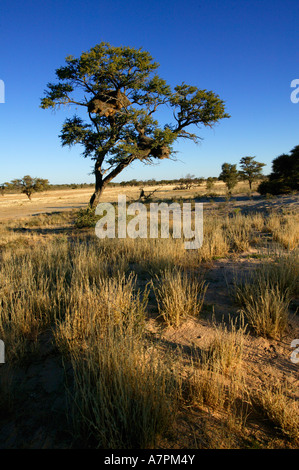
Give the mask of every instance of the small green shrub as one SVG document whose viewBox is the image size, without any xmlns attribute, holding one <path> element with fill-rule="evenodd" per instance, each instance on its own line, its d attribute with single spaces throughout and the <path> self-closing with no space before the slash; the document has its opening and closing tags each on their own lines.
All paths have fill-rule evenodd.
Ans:
<svg viewBox="0 0 299 470">
<path fill-rule="evenodd" d="M 98 218 L 95 214 L 95 209 L 92 208 L 88 206 L 86 209 L 80 209 L 77 213 L 75 219 L 75 226 L 78 228 L 86 228 L 95 227 Z"/>
</svg>

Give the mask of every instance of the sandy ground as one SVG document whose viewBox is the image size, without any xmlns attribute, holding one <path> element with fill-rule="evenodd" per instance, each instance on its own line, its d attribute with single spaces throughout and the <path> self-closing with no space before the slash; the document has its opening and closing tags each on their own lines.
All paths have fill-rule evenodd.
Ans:
<svg viewBox="0 0 299 470">
<path fill-rule="evenodd" d="M 31 215 L 35 215 L 43 213 L 59 212 L 67 210 L 79 209 L 87 205 L 93 192 L 93 188 L 85 188 L 83 189 L 77 189 L 55 190 L 43 193 L 33 194 L 31 202 L 25 194 L 7 194 L 0 197 L 0 219 L 8 219 L 26 217 Z M 138 198 L 141 189 L 134 187 L 128 187 L 124 189 L 107 188 L 103 195 L 102 201 L 109 202 L 117 200 L 117 194 L 126 194 L 128 201 L 132 198 Z M 154 189 L 150 188 L 151 192 Z"/>
<path fill-rule="evenodd" d="M 80 190 L 76 189 L 60 190 L 43 193 L 37 195 L 33 195 L 31 201 L 23 194 L 10 194 L 0 197 L 0 219 L 8 219 L 26 217 L 31 215 L 49 212 L 53 212 L 67 210 L 84 207 L 88 203 L 92 190 L 89 188 Z"/>
<path fill-rule="evenodd" d="M 93 192 L 92 188 L 78 189 L 56 190 L 43 193 L 34 194 L 31 201 L 23 194 L 7 194 L 0 197 L 0 220 L 19 218 L 46 213 L 58 212 L 86 207 Z M 172 186 L 157 186 L 155 187 L 144 187 L 145 194 L 147 195 L 155 190 L 153 197 L 153 201 L 166 200 L 173 200 L 181 198 L 189 200 L 193 199 L 204 202 L 204 208 L 211 209 L 220 204 L 226 205 L 224 210 L 238 208 L 243 212 L 247 212 L 251 210 L 258 211 L 265 211 L 279 209 L 286 207 L 290 210 L 299 210 L 299 195 L 280 196 L 267 199 L 262 197 L 258 193 L 254 193 L 250 199 L 246 193 L 235 195 L 228 201 L 224 194 L 210 198 L 206 198 L 200 199 L 200 195 L 205 193 L 202 189 L 196 188 L 189 190 L 184 190 L 174 191 Z M 135 201 L 139 198 L 140 188 L 136 187 L 126 187 L 124 188 L 107 188 L 103 194 L 102 202 L 108 202 L 117 201 L 117 196 L 121 194 L 126 195 L 128 202 Z M 215 192 L 223 192 L 223 187 L 219 185 L 215 188 Z"/>
</svg>

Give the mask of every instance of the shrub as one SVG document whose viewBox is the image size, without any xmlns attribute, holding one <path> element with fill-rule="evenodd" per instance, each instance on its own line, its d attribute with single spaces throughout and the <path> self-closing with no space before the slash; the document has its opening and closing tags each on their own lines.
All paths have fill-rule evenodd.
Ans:
<svg viewBox="0 0 299 470">
<path fill-rule="evenodd" d="M 291 151 L 289 155 L 283 154 L 273 160 L 272 165 L 272 171 L 269 177 L 268 181 L 263 182 L 259 185 L 258 190 L 259 194 L 265 195 L 269 193 L 277 195 L 299 190 L 299 146 L 295 146 Z"/>
<path fill-rule="evenodd" d="M 85 209 L 81 209 L 77 212 L 75 220 L 75 226 L 78 228 L 86 228 L 95 227 L 98 218 L 95 214 L 95 209 L 89 206 Z"/>
</svg>

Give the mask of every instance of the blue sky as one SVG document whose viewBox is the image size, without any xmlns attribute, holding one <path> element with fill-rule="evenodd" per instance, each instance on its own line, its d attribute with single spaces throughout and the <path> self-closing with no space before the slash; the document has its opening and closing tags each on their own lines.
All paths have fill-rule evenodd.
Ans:
<svg viewBox="0 0 299 470">
<path fill-rule="evenodd" d="M 103 40 L 114 46 L 127 46 L 146 49 L 160 65 L 158 72 L 172 87 L 183 82 L 216 92 L 225 102 L 231 118 L 220 121 L 213 130 L 203 129 L 198 133 L 204 139 L 198 146 L 185 140 L 174 146 L 178 153 L 176 162 L 165 160 L 156 165 L 146 166 L 138 162 L 123 172 L 116 180 L 179 178 L 189 173 L 199 176 L 218 176 L 223 162 L 238 163 L 243 156 L 250 155 L 267 164 L 263 173 L 270 173 L 272 160 L 278 155 L 289 152 L 299 141 L 299 105 L 291 102 L 291 81 L 299 78 L 299 7 L 298 0 L 152 0 L 148 2 L 138 0 L 44 0 L 0 0 L 0 78 L 5 84 L 5 103 L 0 103 L 0 183 L 28 174 L 49 179 L 52 184 L 93 182 L 92 162 L 80 155 L 81 148 L 62 148 L 58 135 L 65 118 L 73 114 L 72 108 L 55 112 L 38 108 L 47 83 L 55 80 L 55 69 L 63 65 L 66 55 L 78 56 Z"/>
</svg>

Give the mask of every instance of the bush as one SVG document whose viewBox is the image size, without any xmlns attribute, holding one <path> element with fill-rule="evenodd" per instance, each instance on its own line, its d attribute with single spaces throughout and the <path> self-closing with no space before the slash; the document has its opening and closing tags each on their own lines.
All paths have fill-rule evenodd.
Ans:
<svg viewBox="0 0 299 470">
<path fill-rule="evenodd" d="M 86 209 L 81 209 L 77 212 L 75 220 L 75 226 L 78 228 L 95 227 L 98 218 L 95 214 L 95 209 L 92 208 L 88 206 Z"/>
<path fill-rule="evenodd" d="M 264 181 L 260 183 L 257 189 L 257 190 L 261 195 L 265 195 L 269 194 L 274 195 L 286 194 L 294 191 L 294 189 L 284 181 L 275 180 L 269 181 L 271 180 L 267 181 Z"/>
<path fill-rule="evenodd" d="M 258 192 L 263 195 L 268 194 L 273 194 L 275 195 L 288 193 L 299 190 L 299 146 L 295 146 L 291 151 L 289 155 L 285 154 L 281 155 L 273 160 L 272 165 L 272 171 L 270 175 L 268 180 L 261 183 L 258 188 Z"/>
</svg>

